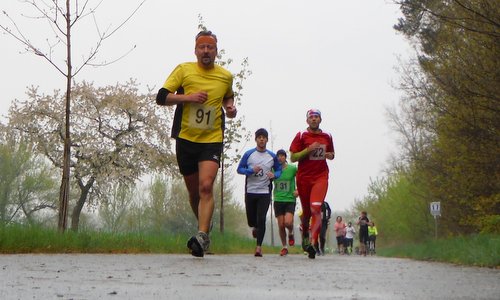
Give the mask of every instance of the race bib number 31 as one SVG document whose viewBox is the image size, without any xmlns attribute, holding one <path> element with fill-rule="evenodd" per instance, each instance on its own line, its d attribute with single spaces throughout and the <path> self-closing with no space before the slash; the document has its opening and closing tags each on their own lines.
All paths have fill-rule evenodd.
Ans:
<svg viewBox="0 0 500 300">
<path fill-rule="evenodd" d="M 211 106 L 208 106 L 200 104 L 191 104 L 190 108 L 189 117 L 189 125 L 195 128 L 204 129 L 212 129 L 214 124 L 215 116 L 215 108 Z"/>
<path fill-rule="evenodd" d="M 290 189 L 290 183 L 287 181 L 276 181 L 276 183 L 275 187 L 277 191 L 284 192 L 288 192 Z"/>
</svg>

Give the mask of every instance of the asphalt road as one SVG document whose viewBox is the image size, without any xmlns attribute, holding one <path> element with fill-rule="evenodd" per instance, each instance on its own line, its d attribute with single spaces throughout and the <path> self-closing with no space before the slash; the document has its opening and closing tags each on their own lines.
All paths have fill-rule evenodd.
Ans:
<svg viewBox="0 0 500 300">
<path fill-rule="evenodd" d="M 264 254 L 264 258 L 256 258 L 251 255 L 209 255 L 204 258 L 195 258 L 188 255 L 146 255 L 84 254 L 30 255 L 0 255 L 0 299 L 204 299 L 386 299 L 500 299 L 500 270 L 496 269 L 456 266 L 448 264 L 399 259 L 372 257 L 328 255 L 311 260 L 302 255 L 290 255 L 282 258 L 275 254 Z"/>
</svg>

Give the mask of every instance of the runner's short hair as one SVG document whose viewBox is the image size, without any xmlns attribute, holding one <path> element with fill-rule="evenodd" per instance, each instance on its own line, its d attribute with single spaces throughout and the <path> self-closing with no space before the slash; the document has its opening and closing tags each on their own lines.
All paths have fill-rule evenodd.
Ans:
<svg viewBox="0 0 500 300">
<path fill-rule="evenodd" d="M 283 155 L 283 156 L 287 157 L 286 151 L 283 149 L 279 149 L 281 150 L 278 150 L 276 154 L 279 155 Z"/>
<path fill-rule="evenodd" d="M 196 35 L 195 40 L 196 41 L 199 37 L 204 36 L 210 36 L 214 38 L 217 43 L 217 36 L 210 31 L 208 30 L 204 30 L 202 31 L 201 31 Z"/>
<path fill-rule="evenodd" d="M 265 136 L 263 137 L 268 138 L 268 133 L 266 129 L 262 128 L 258 129 L 255 133 L 255 138 L 257 138 L 259 136 Z"/>
</svg>

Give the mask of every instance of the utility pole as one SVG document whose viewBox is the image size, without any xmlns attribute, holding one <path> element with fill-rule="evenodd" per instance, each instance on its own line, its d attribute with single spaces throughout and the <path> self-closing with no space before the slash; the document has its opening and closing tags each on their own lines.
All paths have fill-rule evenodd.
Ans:
<svg viewBox="0 0 500 300">
<path fill-rule="evenodd" d="M 274 228 L 273 223 L 274 225 L 273 210 L 273 194 L 271 190 L 271 196 L 270 194 L 271 199 L 270 204 L 270 214 L 271 218 L 270 222 L 271 232 L 271 246 L 275 247 L 274 240 Z M 272 121 L 270 121 L 269 130 L 271 138 L 271 149 L 274 153 L 274 147 L 273 145 L 274 137 L 272 133 Z M 272 185 L 273 185 L 272 181 L 271 184 Z"/>
</svg>

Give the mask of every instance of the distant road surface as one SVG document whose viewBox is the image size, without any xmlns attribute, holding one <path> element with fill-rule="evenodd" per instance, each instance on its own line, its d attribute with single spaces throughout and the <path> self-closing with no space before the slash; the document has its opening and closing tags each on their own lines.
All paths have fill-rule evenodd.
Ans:
<svg viewBox="0 0 500 300">
<path fill-rule="evenodd" d="M 302 255 L 290 255 L 286 257 L 265 253 L 263 258 L 256 258 L 251 255 L 209 255 L 200 259 L 187 255 L 64 254 L 48 255 L 44 254 L 12 255 L 0 255 L 0 299 L 176 299 L 258 299 L 385 299 L 500 299 L 500 270 L 496 269 L 456 266 L 448 264 L 378 257 L 326 255 L 312 260 Z"/>
</svg>

